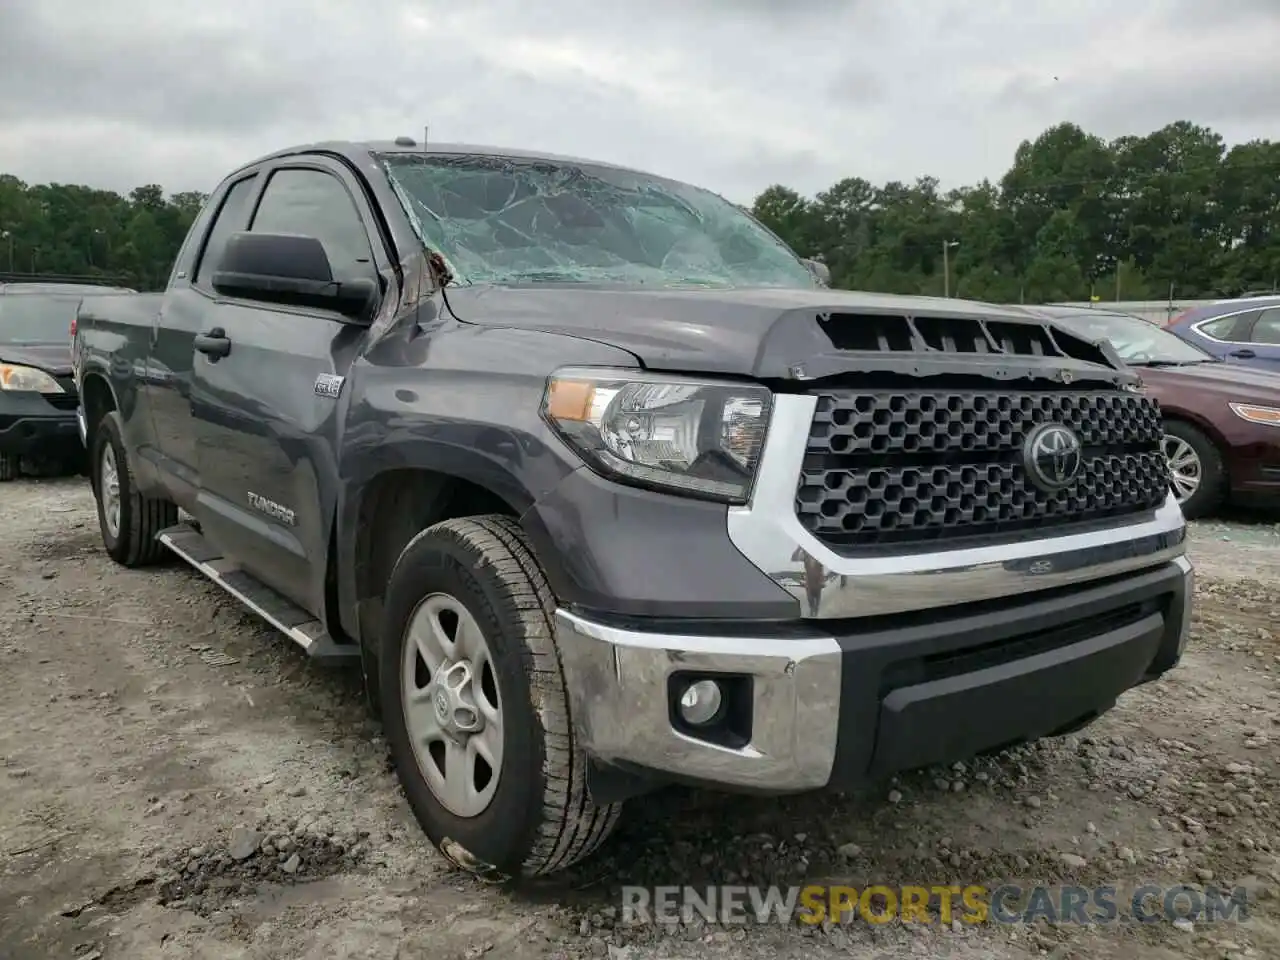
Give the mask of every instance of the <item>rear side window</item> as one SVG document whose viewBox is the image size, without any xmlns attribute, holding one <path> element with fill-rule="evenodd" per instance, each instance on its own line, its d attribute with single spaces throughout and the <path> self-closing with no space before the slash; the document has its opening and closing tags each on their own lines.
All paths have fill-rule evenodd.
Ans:
<svg viewBox="0 0 1280 960">
<path fill-rule="evenodd" d="M 1243 325 L 1241 321 L 1248 321 L 1252 315 L 1246 314 L 1221 317 L 1199 325 L 1197 330 L 1206 335 L 1219 341 L 1231 341 L 1239 339 L 1239 332 Z"/>
<path fill-rule="evenodd" d="M 209 232 L 207 241 L 194 279 L 198 285 L 210 287 L 212 274 L 217 270 L 227 240 L 230 235 L 244 228 L 247 202 L 252 192 L 256 179 L 256 174 L 234 182 L 226 194 Z"/>
<path fill-rule="evenodd" d="M 1250 338 L 1252 342 L 1268 345 L 1280 345 L 1280 308 L 1272 308 L 1262 312 L 1254 324 Z"/>
<path fill-rule="evenodd" d="M 372 277 L 375 273 L 369 237 L 356 205 L 340 180 L 331 174 L 311 169 L 283 169 L 272 174 L 264 190 L 251 226 L 253 232 L 313 236 L 323 244 L 336 280 Z"/>
</svg>

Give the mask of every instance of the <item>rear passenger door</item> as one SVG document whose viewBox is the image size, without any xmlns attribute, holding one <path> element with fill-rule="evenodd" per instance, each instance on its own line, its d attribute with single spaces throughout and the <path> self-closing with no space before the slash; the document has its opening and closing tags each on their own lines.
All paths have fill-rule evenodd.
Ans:
<svg viewBox="0 0 1280 960">
<path fill-rule="evenodd" d="M 1233 354 L 1236 359 L 1242 359 L 1254 366 L 1280 371 L 1280 307 L 1271 307 L 1253 314 L 1244 337 L 1246 344 L 1234 349 Z"/>
<path fill-rule="evenodd" d="M 271 304 L 223 297 L 204 319 L 204 333 L 219 327 L 232 344 L 228 356 L 214 359 L 196 352 L 193 402 L 199 462 L 198 516 L 206 539 L 250 574 L 315 615 L 323 611 L 328 540 L 337 497 L 336 443 L 346 404 L 346 390 L 322 390 L 316 385 L 322 375 L 344 378 L 367 330 L 328 310 Z M 308 235 L 318 238 L 326 250 L 336 279 L 379 278 L 380 264 L 389 262 L 383 246 L 375 259 L 376 222 L 358 182 L 347 168 L 334 160 L 319 157 L 283 159 L 261 174 L 265 183 L 248 224 L 250 231 Z"/>
<path fill-rule="evenodd" d="M 199 487 L 196 433 L 191 397 L 194 360 L 194 337 L 203 330 L 217 300 L 210 279 L 220 260 L 228 236 L 246 227 L 259 180 L 257 173 L 248 173 L 224 185 L 211 200 L 209 212 L 201 215 L 178 258 L 151 335 L 146 386 L 157 448 L 160 477 L 172 498 L 185 509 L 192 510 Z"/>
<path fill-rule="evenodd" d="M 1239 312 L 1196 323 L 1191 329 L 1196 336 L 1196 342 L 1213 354 L 1231 363 L 1272 370 L 1280 370 L 1280 307 L 1264 307 Z"/>
</svg>

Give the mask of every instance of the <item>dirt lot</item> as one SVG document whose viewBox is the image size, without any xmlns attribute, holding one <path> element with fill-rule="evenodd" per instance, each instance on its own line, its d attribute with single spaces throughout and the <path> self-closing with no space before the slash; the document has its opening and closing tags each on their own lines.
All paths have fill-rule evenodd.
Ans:
<svg viewBox="0 0 1280 960">
<path fill-rule="evenodd" d="M 1200 575 L 1195 633 L 1184 664 L 1163 682 L 1129 693 L 1118 708 L 1080 735 L 948 769 L 913 773 L 868 795 L 765 801 L 671 794 L 638 805 L 603 855 L 567 877 L 518 895 L 458 876 L 429 848 L 406 811 L 354 673 L 319 668 L 220 592 L 178 564 L 145 572 L 124 572 L 102 554 L 90 493 L 82 479 L 6 483 L 0 496 L 0 958 L 414 958 L 563 958 L 944 957 L 1280 957 L 1280 793 L 1280 529 L 1267 523 L 1197 524 L 1192 551 Z M 682 927 L 624 926 L 617 918 L 620 884 L 796 883 L 804 878 L 887 884 L 1033 883 L 1243 885 L 1252 898 L 1246 923 L 983 926 L 901 925 Z"/>
</svg>

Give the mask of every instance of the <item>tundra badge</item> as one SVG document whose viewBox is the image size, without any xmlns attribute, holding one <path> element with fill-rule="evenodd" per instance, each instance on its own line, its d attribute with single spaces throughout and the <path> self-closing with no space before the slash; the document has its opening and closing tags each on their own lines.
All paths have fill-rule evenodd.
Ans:
<svg viewBox="0 0 1280 960">
<path fill-rule="evenodd" d="M 346 378 L 342 376 L 321 373 L 317 378 L 314 385 L 315 395 L 336 400 L 340 395 Z"/>
<path fill-rule="evenodd" d="M 252 507 L 270 517 L 290 526 L 296 525 L 295 512 L 292 510 L 253 492 L 248 492 L 247 497 Z"/>
</svg>

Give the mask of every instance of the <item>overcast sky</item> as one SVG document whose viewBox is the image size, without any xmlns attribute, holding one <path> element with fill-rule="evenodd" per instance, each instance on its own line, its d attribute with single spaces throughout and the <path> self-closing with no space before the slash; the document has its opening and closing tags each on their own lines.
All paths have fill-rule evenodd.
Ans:
<svg viewBox="0 0 1280 960">
<path fill-rule="evenodd" d="M 1280 137 L 1280 0 L 720 0 L 70 0 L 0 0 L 0 170 L 33 182 L 77 182 L 123 190 L 152 181 L 169 190 L 210 189 L 235 165 L 282 146 L 319 139 L 419 137 L 428 122 L 433 139 L 540 149 L 619 162 L 702 184 L 743 203 L 775 181 L 811 194 L 850 174 L 880 182 L 932 174 L 949 187 L 1004 173 L 1019 142 L 1066 118 L 1106 137 L 1145 132 L 1181 118 L 1210 125 L 1231 141 Z"/>
</svg>

